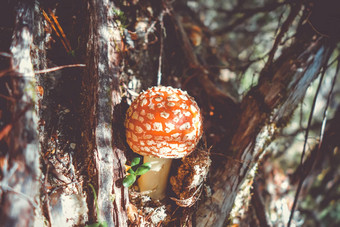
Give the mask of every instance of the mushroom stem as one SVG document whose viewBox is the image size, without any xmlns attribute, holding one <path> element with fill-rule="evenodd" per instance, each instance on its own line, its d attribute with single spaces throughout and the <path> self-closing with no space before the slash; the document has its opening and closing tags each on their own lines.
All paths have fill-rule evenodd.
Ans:
<svg viewBox="0 0 340 227">
<path fill-rule="evenodd" d="M 138 180 L 138 184 L 141 192 L 148 195 L 153 199 L 158 199 L 160 200 L 164 198 L 166 193 L 167 185 L 172 159 L 164 158 L 160 158 L 148 156 L 144 156 L 144 163 L 149 162 L 151 163 L 151 169 L 146 173 L 141 176 Z"/>
</svg>

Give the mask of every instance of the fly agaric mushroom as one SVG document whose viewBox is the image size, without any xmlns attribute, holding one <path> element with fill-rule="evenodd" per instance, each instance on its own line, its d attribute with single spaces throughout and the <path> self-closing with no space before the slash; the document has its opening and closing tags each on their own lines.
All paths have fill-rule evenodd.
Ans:
<svg viewBox="0 0 340 227">
<path fill-rule="evenodd" d="M 139 178 L 138 183 L 140 190 L 154 199 L 161 199 L 165 197 L 166 190 L 169 172 L 172 160 L 184 157 L 190 154 L 195 148 L 202 135 L 202 117 L 198 106 L 192 97 L 191 97 L 184 91 L 170 87 L 160 86 L 150 88 L 139 95 L 132 103 L 127 112 L 125 123 L 127 143 L 134 152 L 144 156 L 144 162 L 151 162 L 151 169 Z"/>
</svg>

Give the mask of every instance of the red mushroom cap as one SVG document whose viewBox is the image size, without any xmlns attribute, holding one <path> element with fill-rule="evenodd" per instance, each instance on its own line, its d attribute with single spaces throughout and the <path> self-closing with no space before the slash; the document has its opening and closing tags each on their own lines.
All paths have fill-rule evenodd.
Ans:
<svg viewBox="0 0 340 227">
<path fill-rule="evenodd" d="M 160 86 L 150 88 L 139 95 L 132 103 L 127 112 L 125 122 L 127 142 L 132 150 L 137 153 L 144 156 L 155 156 L 161 158 L 181 158 L 191 153 L 195 148 L 202 135 L 202 118 L 197 102 L 184 91 L 170 87 Z"/>
</svg>

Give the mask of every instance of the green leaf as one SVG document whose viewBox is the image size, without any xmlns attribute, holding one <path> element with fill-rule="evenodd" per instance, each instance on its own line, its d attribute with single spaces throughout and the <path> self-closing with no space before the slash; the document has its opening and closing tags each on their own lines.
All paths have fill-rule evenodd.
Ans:
<svg viewBox="0 0 340 227">
<path fill-rule="evenodd" d="M 151 163 L 147 162 L 149 163 L 144 163 L 143 165 L 139 166 L 135 172 L 136 175 L 142 175 L 149 171 L 151 168 Z"/>
<path fill-rule="evenodd" d="M 100 227 L 101 225 L 101 223 L 94 223 L 92 224 L 84 226 L 86 227 Z"/>
<path fill-rule="evenodd" d="M 97 217 L 99 217 L 99 210 L 97 201 L 97 197 L 96 192 L 93 185 L 90 183 L 89 184 L 89 185 L 91 188 L 93 192 L 94 196 L 94 200 L 97 214 Z"/>
<path fill-rule="evenodd" d="M 128 187 L 130 187 L 136 180 L 136 176 L 135 174 L 131 174 L 131 175 L 126 176 L 123 181 L 123 186 Z"/>
<path fill-rule="evenodd" d="M 132 159 L 134 160 L 131 161 L 131 167 L 133 167 L 139 164 L 141 160 L 141 158 L 140 157 L 136 157 Z"/>
<path fill-rule="evenodd" d="M 151 170 L 151 162 L 147 162 L 145 163 L 144 163 L 140 166 L 146 166 L 150 168 Z"/>
<path fill-rule="evenodd" d="M 131 174 L 135 174 L 135 172 L 131 167 L 127 172 Z"/>
<path fill-rule="evenodd" d="M 103 221 L 105 222 L 99 222 L 87 225 L 84 227 L 108 227 L 107 222 Z"/>
</svg>

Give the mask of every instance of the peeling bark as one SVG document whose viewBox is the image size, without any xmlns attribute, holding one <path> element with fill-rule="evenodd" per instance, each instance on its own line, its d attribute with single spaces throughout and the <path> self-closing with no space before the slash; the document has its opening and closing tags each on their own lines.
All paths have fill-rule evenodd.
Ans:
<svg viewBox="0 0 340 227">
<path fill-rule="evenodd" d="M 16 17 L 14 32 L 10 49 L 12 56 L 12 66 L 13 72 L 5 75 L 9 77 L 11 82 L 8 86 L 12 93 L 12 97 L 15 101 L 12 107 L 12 116 L 11 129 L 5 138 L 8 148 L 5 152 L 5 156 L 1 157 L 1 173 L 0 190 L 1 200 L 0 218 L 2 226 L 33 226 L 34 222 L 38 222 L 39 204 L 39 180 L 40 176 L 39 155 L 39 147 L 37 129 L 37 116 L 35 108 L 36 101 L 35 88 L 35 77 L 31 60 L 30 51 L 33 35 L 32 33 L 34 4 L 30 1 L 18 1 L 15 9 Z"/>
<path fill-rule="evenodd" d="M 113 113 L 116 107 L 121 101 L 119 89 L 119 54 L 120 32 L 118 27 L 113 23 L 112 14 L 115 6 L 110 1 L 89 1 L 89 15 L 90 27 L 88 45 L 88 75 L 90 83 L 85 85 L 93 88 L 94 95 L 92 108 L 94 115 L 94 123 L 93 128 L 95 142 L 95 146 L 93 150 L 94 161 L 96 169 L 96 175 L 93 179 L 98 189 L 98 207 L 100 216 L 97 220 L 105 221 L 110 226 L 127 226 L 127 217 L 126 213 L 128 200 L 127 188 L 123 187 L 122 182 L 124 175 L 124 166 L 126 159 L 123 151 L 116 146 L 113 136 L 113 131 L 117 129 L 112 128 L 113 120 Z M 96 213 L 95 208 L 91 212 Z"/>
</svg>

